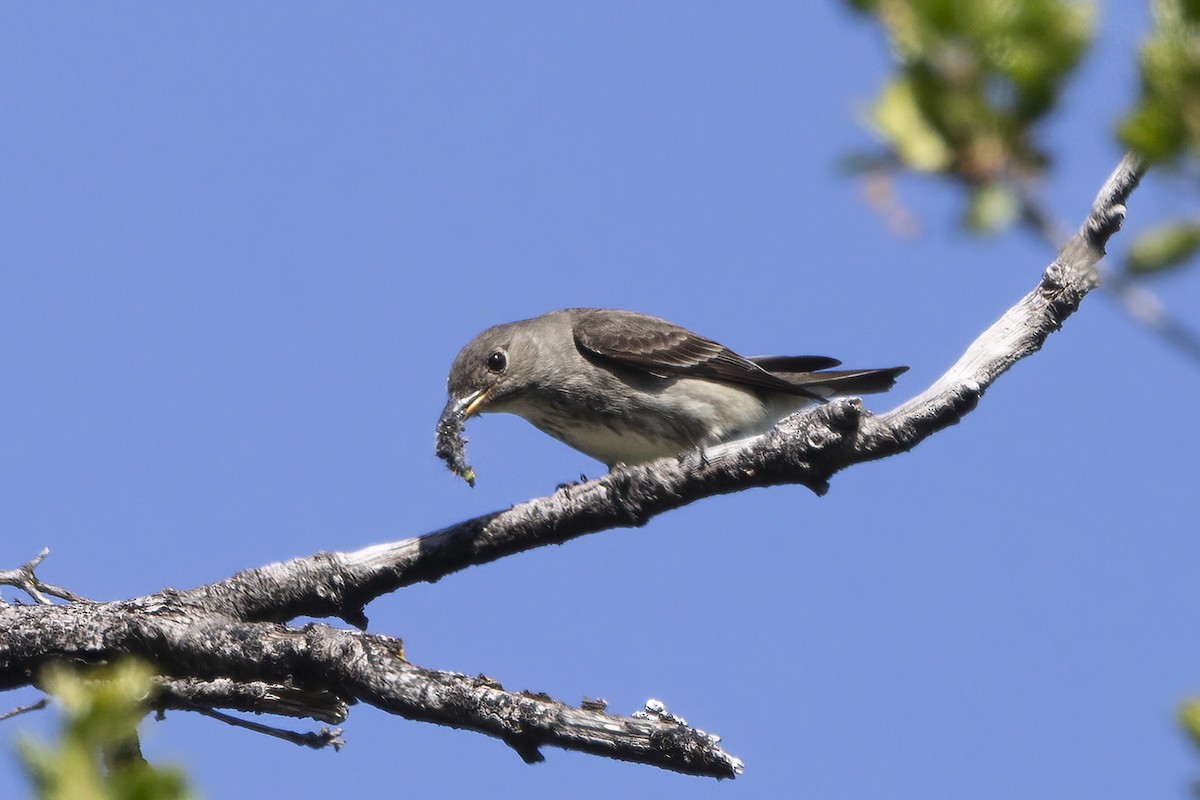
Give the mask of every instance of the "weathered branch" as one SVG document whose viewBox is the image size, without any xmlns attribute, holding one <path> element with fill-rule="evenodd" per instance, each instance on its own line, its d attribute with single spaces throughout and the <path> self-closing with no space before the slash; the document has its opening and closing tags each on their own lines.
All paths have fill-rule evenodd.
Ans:
<svg viewBox="0 0 1200 800">
<path fill-rule="evenodd" d="M 1144 167 L 1127 155 L 1102 189 L 1082 229 L 1062 249 L 1034 289 L 984 332 L 932 387 L 887 413 L 872 417 L 856 399 L 841 399 L 789 418 L 766 435 L 636 467 L 615 469 L 604 477 L 422 536 L 345 553 L 326 553 L 241 572 L 225 580 L 183 592 L 170 590 L 123 603 L 25 606 L 0 604 L 0 690 L 30 684 L 42 666 L 53 659 L 94 663 L 132 653 L 154 664 L 179 702 L 335 719 L 344 714 L 343 703 L 366 702 L 403 717 L 477 731 L 502 739 L 529 761 L 541 759 L 539 747 L 554 746 L 696 774 L 732 778 L 742 764 L 718 748 L 716 739 L 653 706 L 626 718 L 609 715 L 593 702 L 576 709 L 541 695 L 507 692 L 494 681 L 420 668 L 404 660 L 399 639 L 314 625 L 296 628 L 283 625 L 299 616 L 338 617 L 365 629 L 364 605 L 381 594 L 536 547 L 558 543 L 610 528 L 642 525 L 656 515 L 709 496 L 769 485 L 799 484 L 824 494 L 833 475 L 849 466 L 906 451 L 969 413 L 992 383 L 1017 361 L 1037 351 L 1096 284 L 1095 267 L 1124 216 L 1124 203 L 1137 184 Z M 36 561 L 13 573 L 25 591 L 48 591 L 31 577 Z M 251 699 L 262 686 L 293 688 L 296 693 Z"/>
<path fill-rule="evenodd" d="M 1181 354 L 1200 365 L 1200 333 L 1169 312 L 1161 299 L 1155 293 L 1118 266 L 1100 265 L 1098 269 L 1100 289 L 1136 322 L 1144 326 Z M 1051 246 L 1058 248 L 1066 236 L 1065 230 L 1041 205 L 1026 183 L 1018 182 L 1016 186 L 1021 218 L 1027 226 Z"/>
<path fill-rule="evenodd" d="M 194 606 L 160 594 L 139 600 L 105 604 L 33 606 L 0 606 L 0 690 L 28 684 L 49 660 L 96 664 L 130 654 L 144 659 L 165 675 L 207 679 L 226 678 L 239 682 L 291 683 L 369 704 L 406 718 L 477 731 L 504 740 L 527 761 L 541 760 L 540 746 L 555 746 L 702 775 L 731 778 L 742 770 L 740 762 L 719 749 L 716 738 L 665 716 L 612 716 L 595 707 L 573 708 L 542 695 L 510 692 L 491 679 L 425 669 L 406 662 L 399 639 L 314 625 L 297 629 L 271 623 L 246 623 L 198 610 Z"/>
</svg>

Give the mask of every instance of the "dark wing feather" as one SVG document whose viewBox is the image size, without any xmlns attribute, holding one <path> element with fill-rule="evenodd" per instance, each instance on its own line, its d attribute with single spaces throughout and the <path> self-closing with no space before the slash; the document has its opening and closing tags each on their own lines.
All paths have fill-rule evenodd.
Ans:
<svg viewBox="0 0 1200 800">
<path fill-rule="evenodd" d="M 771 372 L 787 372 L 792 373 L 813 372 L 840 366 L 842 362 L 838 359 L 821 356 L 765 356 L 761 357 L 749 357 L 748 360 L 765 370 Z"/>
<path fill-rule="evenodd" d="M 576 346 L 585 354 L 663 378 L 684 376 L 701 378 L 791 393 L 819 400 L 825 399 L 807 388 L 776 377 L 748 359 L 742 357 L 713 341 L 660 319 L 632 312 L 588 309 L 576 311 L 573 330 Z"/>
</svg>

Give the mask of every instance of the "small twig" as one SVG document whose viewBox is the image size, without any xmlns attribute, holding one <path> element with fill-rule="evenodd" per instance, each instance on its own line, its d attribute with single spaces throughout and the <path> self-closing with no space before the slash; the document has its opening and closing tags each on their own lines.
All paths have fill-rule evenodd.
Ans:
<svg viewBox="0 0 1200 800">
<path fill-rule="evenodd" d="M 304 746 L 314 749 L 321 749 L 332 746 L 336 752 L 346 743 L 341 738 L 342 730 L 338 728 L 329 728 L 322 726 L 318 731 L 303 733 L 270 726 L 226 714 L 201 706 L 184 702 L 180 704 L 190 706 L 189 710 L 217 720 L 234 727 L 239 727 L 286 741 L 299 746 Z"/>
<path fill-rule="evenodd" d="M 1172 316 L 1156 294 L 1123 274 L 1110 270 L 1104 270 L 1101 287 L 1134 319 L 1159 335 L 1162 339 L 1193 360 L 1200 364 L 1200 334 L 1185 325 L 1178 319 Z"/>
<path fill-rule="evenodd" d="M 35 576 L 35 568 L 49 555 L 49 548 L 44 548 L 38 555 L 15 570 L 0 571 L 0 585 L 9 585 L 20 589 L 30 595 L 37 603 L 45 605 L 52 604 L 44 595 L 48 595 L 72 602 L 88 602 L 86 599 L 67 590 L 41 581 Z"/>
<path fill-rule="evenodd" d="M 899 170 L 901 165 L 897 159 L 884 157 L 877 160 L 863 161 L 861 167 L 861 176 L 864 199 L 869 208 L 878 214 L 888 228 L 894 235 L 904 238 L 912 238 L 920 232 L 920 222 L 897 198 L 894 189 L 893 175 Z"/>
<path fill-rule="evenodd" d="M 22 714 L 29 712 L 44 709 L 49 703 L 49 699 L 44 697 L 31 705 L 18 707 L 0 716 L 0 721 L 4 721 Z"/>
</svg>

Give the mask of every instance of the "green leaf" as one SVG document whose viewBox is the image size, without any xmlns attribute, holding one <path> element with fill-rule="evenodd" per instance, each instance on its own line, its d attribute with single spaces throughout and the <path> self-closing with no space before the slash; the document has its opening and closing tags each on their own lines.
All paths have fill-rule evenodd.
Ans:
<svg viewBox="0 0 1200 800">
<path fill-rule="evenodd" d="M 1012 192 L 998 184 L 992 183 L 977 187 L 971 193 L 964 221 L 967 227 L 977 232 L 990 233 L 1008 226 L 1016 217 L 1018 210 L 1018 203 Z"/>
<path fill-rule="evenodd" d="M 871 119 L 880 134 L 892 147 L 903 162 L 913 169 L 925 172 L 935 172 L 947 168 L 951 163 L 952 151 L 936 130 L 928 124 L 916 101 L 911 81 L 900 80 L 890 83 L 885 88 L 879 100 L 871 110 Z"/>
<path fill-rule="evenodd" d="M 1055 107 L 1064 81 L 1072 74 L 1092 39 L 1094 3 L 1066 0 L 845 0 L 851 7 L 876 19 L 887 34 L 896 69 L 871 110 L 870 123 L 891 147 L 891 153 L 912 170 L 948 176 L 966 186 L 970 200 L 963 218 L 978 230 L 993 230 L 1015 219 L 1014 200 L 1001 185 L 1038 176 L 1049 160 L 1035 140 L 1034 125 Z"/>
<path fill-rule="evenodd" d="M 860 13 L 874 12 L 878 4 L 879 0 L 845 0 L 846 4 L 853 10 Z"/>
<path fill-rule="evenodd" d="M 27 738 L 17 741 L 18 754 L 35 789 L 38 800 L 182 800 L 188 796 L 183 776 L 178 770 L 156 768 L 139 759 L 113 757 L 137 744 L 137 725 L 146 714 L 152 687 L 150 670 L 134 661 L 126 661 L 113 666 L 80 671 L 52 665 L 41 676 L 43 686 L 58 700 L 63 712 L 63 725 L 58 740 L 51 744 L 42 744 Z"/>
<path fill-rule="evenodd" d="M 1181 704 L 1178 713 L 1180 724 L 1196 746 L 1200 748 L 1200 700 L 1190 700 Z"/>
<path fill-rule="evenodd" d="M 1187 131 L 1179 114 L 1160 98 L 1146 97 L 1138 108 L 1128 114 L 1118 125 L 1118 134 L 1125 146 L 1152 162 L 1162 162 L 1170 160 L 1181 152 L 1187 140 Z"/>
<path fill-rule="evenodd" d="M 1124 145 L 1152 162 L 1173 161 L 1188 152 L 1200 152 L 1200 3 L 1195 0 L 1155 0 L 1153 7 L 1156 29 L 1143 45 L 1140 57 L 1140 96 L 1137 106 L 1118 123 L 1118 134 Z"/>
<path fill-rule="evenodd" d="M 1200 223 L 1188 221 L 1179 221 L 1161 225 L 1139 235 L 1130 246 L 1127 259 L 1126 268 L 1131 274 L 1142 275 L 1157 273 L 1179 266 L 1192 257 L 1200 246 Z"/>
</svg>

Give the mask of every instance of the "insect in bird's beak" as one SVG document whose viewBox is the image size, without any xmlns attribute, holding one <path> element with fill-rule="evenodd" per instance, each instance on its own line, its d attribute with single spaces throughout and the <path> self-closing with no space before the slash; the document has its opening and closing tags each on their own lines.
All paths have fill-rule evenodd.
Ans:
<svg viewBox="0 0 1200 800">
<path fill-rule="evenodd" d="M 475 477 L 474 470 L 466 463 L 465 452 L 465 441 L 462 435 L 463 425 L 466 419 L 478 414 L 491 389 L 484 389 L 462 398 L 453 398 L 448 401 L 437 424 L 436 453 L 447 465 L 452 472 L 465 480 L 470 486 L 474 487 Z"/>
</svg>

